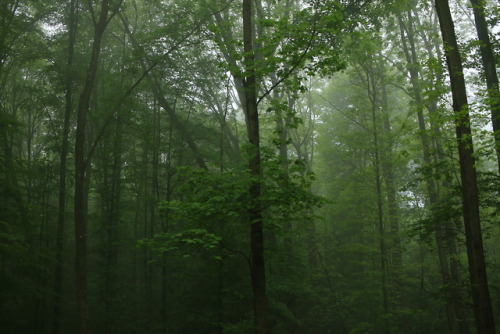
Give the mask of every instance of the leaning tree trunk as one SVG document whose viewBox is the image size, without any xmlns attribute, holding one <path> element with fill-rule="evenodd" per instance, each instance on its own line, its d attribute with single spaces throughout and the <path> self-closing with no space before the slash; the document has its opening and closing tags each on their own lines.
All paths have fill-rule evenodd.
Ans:
<svg viewBox="0 0 500 334">
<path fill-rule="evenodd" d="M 471 0 L 478 38 L 481 42 L 480 51 L 487 85 L 489 102 L 488 103 L 491 110 L 491 116 L 494 135 L 494 141 L 499 172 L 500 175 L 500 100 L 499 81 L 496 69 L 495 57 L 492 44 L 489 37 L 489 31 L 484 12 L 484 0 Z"/>
<path fill-rule="evenodd" d="M 261 190 L 261 166 L 260 145 L 259 122 L 257 103 L 256 75 L 255 66 L 253 44 L 252 0 L 243 0 L 243 30 L 245 77 L 244 84 L 245 102 L 245 110 L 247 122 L 247 128 L 248 138 L 251 148 L 251 155 L 249 161 L 249 168 L 252 181 L 249 189 L 250 201 L 248 210 L 251 227 L 251 273 L 253 292 L 255 334 L 263 334 L 267 333 L 265 269 L 262 207 L 260 202 Z"/>
<path fill-rule="evenodd" d="M 453 103 L 453 107 L 455 114 L 456 132 L 458 148 L 462 188 L 463 214 L 467 248 L 473 307 L 478 334 L 495 334 L 495 327 L 487 279 L 480 221 L 478 188 L 471 129 L 467 98 L 462 63 L 456 39 L 454 25 L 449 7 L 448 0 L 435 0 L 436 9 L 439 19 L 450 79 Z"/>
</svg>

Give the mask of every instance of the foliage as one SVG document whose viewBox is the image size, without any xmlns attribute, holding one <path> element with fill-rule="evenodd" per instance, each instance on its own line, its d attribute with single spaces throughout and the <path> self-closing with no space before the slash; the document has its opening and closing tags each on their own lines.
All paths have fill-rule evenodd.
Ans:
<svg viewBox="0 0 500 334">
<path fill-rule="evenodd" d="M 120 12 L 112 18 L 104 36 L 95 89 L 90 99 L 85 152 L 87 167 L 85 191 L 88 199 L 87 264 L 90 316 L 94 333 L 248 333 L 253 332 L 250 246 L 249 187 L 256 180 L 263 186 L 259 201 L 263 208 L 268 315 L 270 331 L 277 334 L 372 333 L 447 333 L 445 309 L 453 291 L 465 305 L 466 318 L 472 317 L 461 214 L 460 187 L 453 114 L 435 13 L 431 2 L 342 0 L 285 1 L 255 0 L 255 64 L 258 80 L 262 176 L 251 178 L 245 162 L 256 152 L 246 141 L 243 52 L 240 1 L 133 0 L 123 2 Z M 86 74 L 100 1 L 77 1 L 73 18 L 76 25 L 73 65 L 69 65 L 70 1 L 5 0 L 0 2 L 0 321 L 3 333 L 74 333 L 77 326 L 74 280 L 74 231 L 73 227 L 74 153 L 70 148 L 66 161 L 64 231 L 58 229 L 60 177 L 65 127 L 72 148 L 75 140 L 75 112 Z M 500 295 L 498 179 L 488 105 L 494 102 L 484 89 L 484 78 L 478 72 L 478 43 L 467 38 L 472 24 L 460 19 L 460 48 L 467 61 L 467 83 L 474 93 L 470 104 L 480 192 L 482 226 L 492 296 L 496 301 Z M 439 255 L 445 253 L 446 267 L 455 264 L 453 282 L 444 282 Z M 497 8 L 489 0 L 487 18 L 493 26 L 498 20 Z M 422 148 L 422 137 L 428 138 L 430 160 L 426 161 Z M 441 232 L 449 236 L 442 251 L 435 238 Z M 406 36 L 408 51 L 417 57 L 409 63 L 401 37 Z M 431 203 L 429 185 L 434 185 L 438 199 Z M 457 3 L 456 16 L 469 9 Z M 413 81 L 410 72 L 416 68 L 419 80 Z M 55 289 L 60 268 L 61 290 Z M 416 101 L 415 88 L 420 89 L 421 102 Z M 60 316 L 56 318 L 55 305 L 60 305 Z M 66 106 L 71 114 L 65 125 Z"/>
</svg>

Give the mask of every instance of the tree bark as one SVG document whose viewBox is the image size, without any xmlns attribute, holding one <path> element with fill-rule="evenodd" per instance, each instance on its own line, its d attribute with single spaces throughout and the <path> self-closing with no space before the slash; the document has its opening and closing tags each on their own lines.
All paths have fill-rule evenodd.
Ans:
<svg viewBox="0 0 500 334">
<path fill-rule="evenodd" d="M 247 121 L 247 128 L 248 138 L 251 148 L 251 155 L 249 159 L 249 164 L 250 176 L 252 179 L 249 189 L 250 201 L 248 211 L 251 227 L 250 239 L 251 245 L 251 273 L 253 293 L 255 334 L 263 334 L 267 333 L 267 308 L 265 276 L 263 224 L 262 208 L 260 202 L 261 190 L 261 164 L 260 147 L 259 118 L 257 104 L 257 95 L 255 63 L 253 45 L 253 35 L 252 0 L 243 0 L 243 6 L 242 11 L 243 23 L 244 62 L 245 70 L 244 89 L 245 95 L 245 114 Z"/>
<path fill-rule="evenodd" d="M 450 78 L 453 106 L 456 118 L 455 122 L 460 166 L 462 198 L 463 204 L 463 215 L 467 248 L 473 307 L 478 334 L 495 334 L 495 326 L 489 291 L 483 246 L 479 210 L 479 199 L 473 145 L 465 83 L 461 58 L 457 44 L 454 25 L 447 0 L 434 0 L 440 24 L 442 38 L 444 43 L 447 64 Z"/>
<path fill-rule="evenodd" d="M 499 173 L 500 175 L 500 100 L 499 81 L 496 69 L 496 62 L 492 44 L 489 37 L 489 31 L 484 12 L 485 11 L 484 0 L 471 0 L 478 39 L 481 43 L 480 50 L 487 86 L 489 99 L 488 104 L 491 110 L 492 128 L 493 126 L 495 148 L 497 156 L 497 161 Z"/>
<path fill-rule="evenodd" d="M 99 18 L 94 27 L 94 34 L 90 61 L 87 70 L 87 74 L 83 89 L 80 95 L 78 108 L 77 119 L 75 149 L 75 192 L 74 207 L 75 229 L 75 280 L 77 295 L 77 305 L 79 324 L 79 334 L 85 334 L 91 333 L 90 324 L 90 316 L 87 293 L 86 252 L 87 230 L 87 210 L 86 175 L 88 163 L 85 156 L 86 136 L 86 122 L 90 104 L 90 99 L 95 83 L 104 32 L 108 23 L 108 13 L 110 5 L 110 0 L 103 0 L 101 3 L 101 9 Z"/>
<path fill-rule="evenodd" d="M 386 84 L 382 81 L 381 94 L 381 107 L 383 122 L 383 134 L 386 139 L 386 143 L 382 146 L 381 157 L 382 177 L 385 181 L 385 185 L 387 201 L 387 210 L 389 226 L 388 239 L 388 271 L 390 278 L 389 290 L 391 299 L 391 303 L 396 312 L 404 306 L 404 300 L 403 267 L 403 261 L 400 232 L 400 218 L 397 200 L 396 178 L 395 173 L 393 148 L 394 144 L 389 114 L 389 107 Z M 408 331 L 406 318 L 399 313 L 395 314 L 396 324 L 399 332 L 406 332 Z"/>
<path fill-rule="evenodd" d="M 59 178 L 58 213 L 56 239 L 54 281 L 54 298 L 52 330 L 52 334 L 58 334 L 60 330 L 61 299 L 63 272 L 63 249 L 65 236 L 64 236 L 66 216 L 66 186 L 67 164 L 67 158 L 69 147 L 69 136 L 70 120 L 73 107 L 73 74 L 71 73 L 73 64 L 77 24 L 76 19 L 76 12 L 77 0 L 72 0 L 70 3 L 68 19 L 68 46 L 65 95 L 65 106 L 63 132 L 60 155 Z"/>
<path fill-rule="evenodd" d="M 441 276 L 443 286 L 448 287 L 445 291 L 445 307 L 450 334 L 468 334 L 469 330 L 465 313 L 461 312 L 463 305 L 456 287 L 459 283 L 459 276 L 451 274 L 456 265 L 455 260 L 456 254 L 451 251 L 457 248 L 455 246 L 456 243 L 455 236 L 448 232 L 449 222 L 436 221 L 434 228 L 434 235 L 436 243 Z M 415 35 L 413 26 L 414 22 L 411 10 L 407 10 L 408 20 L 406 26 L 401 15 L 398 18 L 403 49 L 407 62 L 413 96 L 415 100 L 424 163 L 429 168 L 432 164 L 433 157 L 431 153 L 431 141 L 427 133 L 426 125 L 424 115 L 424 102 L 422 96 L 422 90 L 419 81 L 418 57 L 416 52 L 415 39 Z M 438 187 L 432 174 L 426 179 L 426 186 L 432 213 L 435 207 L 439 202 Z M 440 155 L 437 147 L 438 154 L 434 159 L 441 161 L 445 158 Z M 433 128 L 432 122 L 431 127 L 434 133 L 439 133 L 439 128 Z M 433 56 L 431 51 L 432 46 L 428 45 L 429 56 Z M 431 103 L 428 107 L 431 114 L 434 105 Z M 433 138 L 439 147 L 439 138 Z M 445 244 L 449 245 L 448 250 Z"/>
<path fill-rule="evenodd" d="M 373 71 L 367 68 L 363 68 L 366 76 L 367 94 L 371 103 L 371 113 L 373 149 L 373 162 L 377 208 L 377 222 L 376 226 L 378 230 L 379 234 L 380 267 L 381 277 L 381 289 L 384 314 L 388 315 L 390 311 L 390 306 L 388 293 L 387 274 L 387 265 L 388 259 L 387 244 L 384 218 L 382 186 L 381 179 L 381 169 L 379 135 L 377 113 L 377 109 L 379 109 L 378 100 L 379 100 L 377 83 Z M 385 319 L 386 333 L 389 333 L 389 324 L 387 319 Z"/>
</svg>

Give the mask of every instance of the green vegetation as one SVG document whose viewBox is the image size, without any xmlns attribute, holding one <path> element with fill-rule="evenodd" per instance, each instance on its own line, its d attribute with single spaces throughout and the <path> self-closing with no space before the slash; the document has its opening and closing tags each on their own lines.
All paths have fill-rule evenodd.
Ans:
<svg viewBox="0 0 500 334">
<path fill-rule="evenodd" d="M 261 334 L 494 334 L 500 319 L 500 199 L 498 113 L 498 1 L 356 0 L 70 0 L 66 1 L 2 0 L 0 4 L 0 333 Z"/>
</svg>

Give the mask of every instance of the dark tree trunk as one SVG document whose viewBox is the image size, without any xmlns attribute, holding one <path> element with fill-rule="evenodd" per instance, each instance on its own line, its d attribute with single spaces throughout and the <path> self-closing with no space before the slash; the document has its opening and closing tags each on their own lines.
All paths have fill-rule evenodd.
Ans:
<svg viewBox="0 0 500 334">
<path fill-rule="evenodd" d="M 257 94 L 255 66 L 253 44 L 252 0 L 243 0 L 243 31 L 245 75 L 244 85 L 245 99 L 245 113 L 247 121 L 247 126 L 248 138 L 251 149 L 251 154 L 249 162 L 249 168 L 252 181 L 249 189 L 250 201 L 248 210 L 251 227 L 251 233 L 250 237 L 251 247 L 251 273 L 253 292 L 255 334 L 263 334 L 267 333 L 267 307 L 265 277 L 263 224 L 262 208 L 260 202 L 261 190 L 261 164 L 260 147 L 259 118 L 257 106 Z"/>
<path fill-rule="evenodd" d="M 76 19 L 76 10 L 77 0 L 72 0 L 69 5 L 68 26 L 68 46 L 65 95 L 65 106 L 63 132 L 60 155 L 59 178 L 58 211 L 56 239 L 54 281 L 54 297 L 52 333 L 56 334 L 60 333 L 61 298 L 63 274 L 63 256 L 64 236 L 66 216 L 66 186 L 67 164 L 67 158 L 69 147 L 69 136 L 70 120 L 73 107 L 73 103 L 72 99 L 73 93 L 73 76 L 71 73 L 73 63 L 77 24 Z"/>
<path fill-rule="evenodd" d="M 101 9 L 99 18 L 94 27 L 94 34 L 90 61 L 87 70 L 87 74 L 83 89 L 80 95 L 78 108 L 75 147 L 75 200 L 74 204 L 75 232 L 75 280 L 77 295 L 77 305 L 79 324 L 79 334 L 86 334 L 91 332 L 90 325 L 89 304 L 88 306 L 87 291 L 86 254 L 87 228 L 87 211 L 86 176 L 88 162 L 85 157 L 86 135 L 86 120 L 90 105 L 90 98 L 95 84 L 95 80 L 97 72 L 103 36 L 108 23 L 108 13 L 110 4 L 110 0 L 103 0 L 101 4 Z"/>
<path fill-rule="evenodd" d="M 492 44 L 489 37 L 489 31 L 484 12 L 484 0 L 471 0 L 478 38 L 481 43 L 480 47 L 480 51 L 487 85 L 490 109 L 495 141 L 495 148 L 497 156 L 498 169 L 500 175 L 500 97 L 498 76 L 496 70 L 496 62 Z"/>
<path fill-rule="evenodd" d="M 487 279 L 479 211 L 479 200 L 473 146 L 468 108 L 468 104 L 462 64 L 456 38 L 454 26 L 448 2 L 447 0 L 436 0 L 435 3 L 438 16 L 443 40 L 450 79 L 453 102 L 453 107 L 456 117 L 456 132 L 458 148 L 462 189 L 463 213 L 467 248 L 473 307 L 478 334 L 495 334 L 495 327 Z"/>
<path fill-rule="evenodd" d="M 106 257 L 104 304 L 105 316 L 104 333 L 112 333 L 117 324 L 115 312 L 113 312 L 116 307 L 116 285 L 118 280 L 117 269 L 119 257 L 118 242 L 119 238 L 118 233 L 119 224 L 121 216 L 121 209 L 120 204 L 121 200 L 122 152 L 123 130 L 122 119 L 118 114 L 116 120 L 116 124 L 112 153 L 113 160 L 110 180 L 108 180 L 107 171 L 108 166 L 104 166 L 104 187 L 103 192 L 107 210 L 104 214 L 105 220 L 103 225 L 106 232 L 106 241 L 104 246 Z M 107 163 L 106 158 L 104 163 Z"/>
</svg>

